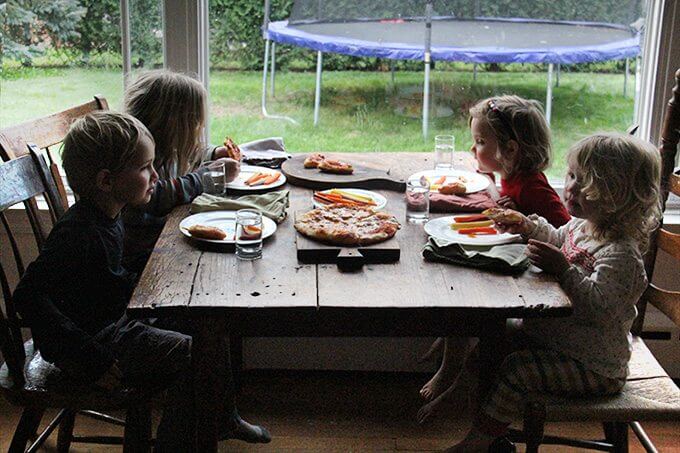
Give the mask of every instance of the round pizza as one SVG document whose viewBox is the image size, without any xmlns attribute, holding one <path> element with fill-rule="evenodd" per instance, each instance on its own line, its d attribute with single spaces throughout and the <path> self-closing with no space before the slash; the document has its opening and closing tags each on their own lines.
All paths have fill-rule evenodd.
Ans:
<svg viewBox="0 0 680 453">
<path fill-rule="evenodd" d="M 335 245 L 346 246 L 363 246 L 384 241 L 394 236 L 400 227 L 399 223 L 393 215 L 365 207 L 348 206 L 340 204 L 331 204 L 306 212 L 297 218 L 294 225 L 295 229 L 303 235 L 315 240 Z"/>
</svg>

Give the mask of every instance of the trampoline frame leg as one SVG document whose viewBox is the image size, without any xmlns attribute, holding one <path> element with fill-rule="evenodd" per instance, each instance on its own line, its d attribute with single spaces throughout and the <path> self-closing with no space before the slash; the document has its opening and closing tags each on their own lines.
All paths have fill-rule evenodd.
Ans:
<svg viewBox="0 0 680 453">
<path fill-rule="evenodd" d="M 275 54 L 276 46 L 276 42 L 271 42 L 271 67 L 270 78 L 271 76 L 270 85 L 270 94 L 271 98 L 275 98 L 275 85 L 276 59 Z"/>
<path fill-rule="evenodd" d="M 314 111 L 314 126 L 317 126 L 319 121 L 319 112 L 321 93 L 321 85 L 322 63 L 322 52 L 318 50 L 317 55 L 316 82 L 315 92 Z"/>
<path fill-rule="evenodd" d="M 477 63 L 473 63 L 473 81 L 477 81 L 478 65 Z"/>
<path fill-rule="evenodd" d="M 551 121 L 552 99 L 552 82 L 554 67 L 554 63 L 549 63 L 548 66 L 547 82 L 546 103 L 546 107 L 545 111 L 547 124 L 550 125 Z"/>
<path fill-rule="evenodd" d="M 423 117 L 422 124 L 422 130 L 424 139 L 427 139 L 428 135 L 429 111 L 430 89 L 430 63 L 429 58 L 426 58 L 425 66 L 423 94 L 423 109 L 422 113 Z"/>
<path fill-rule="evenodd" d="M 556 66 L 555 79 L 556 77 L 555 83 L 555 87 L 559 87 L 560 85 L 561 63 L 560 65 L 559 62 Z"/>
<path fill-rule="evenodd" d="M 265 51 L 263 63 L 262 91 L 261 102 L 261 108 L 262 114 L 264 118 L 273 119 L 280 119 L 288 121 L 296 125 L 300 125 L 297 121 L 292 118 L 285 116 L 268 114 L 267 109 L 266 103 L 267 97 L 267 80 L 268 66 L 270 46 L 271 43 L 269 39 L 265 39 Z"/>
<path fill-rule="evenodd" d="M 392 88 L 394 89 L 396 88 L 395 77 L 395 65 L 394 60 L 390 60 L 390 64 L 391 80 Z"/>
<path fill-rule="evenodd" d="M 637 113 L 639 108 L 639 100 L 641 88 L 641 58 L 639 55 L 636 57 L 635 80 L 634 103 L 633 116 L 633 122 L 635 122 L 637 117 Z"/>
</svg>

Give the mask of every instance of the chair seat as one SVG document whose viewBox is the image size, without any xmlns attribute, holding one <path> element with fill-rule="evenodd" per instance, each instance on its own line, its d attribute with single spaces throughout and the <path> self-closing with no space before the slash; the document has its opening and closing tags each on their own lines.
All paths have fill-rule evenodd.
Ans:
<svg viewBox="0 0 680 453">
<path fill-rule="evenodd" d="M 680 390 L 654 357 L 641 338 L 635 337 L 633 343 L 633 350 L 629 366 L 629 376 L 620 394 L 610 396 L 587 399 L 573 399 L 542 395 L 540 399 L 546 403 L 546 421 L 568 421 L 601 420 L 626 422 L 631 421 L 666 420 L 680 420 Z"/>
<path fill-rule="evenodd" d="M 11 402 L 17 405 L 37 405 L 45 407 L 56 407 L 74 409 L 115 409 L 128 407 L 133 403 L 139 403 L 142 398 L 148 399 L 150 394 L 133 389 L 125 389 L 114 391 L 107 391 L 93 386 L 76 383 L 55 366 L 42 358 L 39 351 L 35 350 L 32 339 L 23 344 L 27 357 L 24 368 L 25 383 L 22 388 L 17 388 L 10 376 L 7 364 L 3 363 L 0 369 L 0 387 Z"/>
</svg>

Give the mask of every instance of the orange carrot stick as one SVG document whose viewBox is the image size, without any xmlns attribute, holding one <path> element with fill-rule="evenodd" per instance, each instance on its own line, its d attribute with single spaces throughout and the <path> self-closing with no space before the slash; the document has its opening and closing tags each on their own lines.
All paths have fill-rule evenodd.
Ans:
<svg viewBox="0 0 680 453">
<path fill-rule="evenodd" d="M 461 234 L 483 234 L 494 235 L 499 233 L 494 228 L 488 227 L 479 227 L 477 228 L 473 228 L 461 229 L 457 231 Z"/>
<path fill-rule="evenodd" d="M 259 179 L 260 179 L 267 176 L 266 174 L 260 173 L 259 172 L 253 175 L 244 182 L 244 184 L 249 185 L 258 180 Z"/>
<path fill-rule="evenodd" d="M 475 214 L 471 215 L 465 216 L 460 216 L 454 217 L 454 222 L 457 223 L 463 223 L 480 221 L 489 220 L 489 219 L 486 215 L 480 214 Z"/>
<path fill-rule="evenodd" d="M 438 185 L 443 184 L 446 180 L 446 176 L 444 175 L 442 176 L 434 182 L 434 185 Z"/>
<path fill-rule="evenodd" d="M 277 172 L 277 173 L 270 175 L 267 176 L 265 180 L 264 178 L 264 184 L 266 185 L 271 184 L 278 180 L 280 176 L 280 173 Z"/>
</svg>

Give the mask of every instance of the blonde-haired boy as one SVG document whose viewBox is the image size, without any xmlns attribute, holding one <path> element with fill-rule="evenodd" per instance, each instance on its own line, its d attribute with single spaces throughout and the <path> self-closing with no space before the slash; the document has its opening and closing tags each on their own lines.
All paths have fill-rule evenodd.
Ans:
<svg viewBox="0 0 680 453">
<path fill-rule="evenodd" d="M 75 121 L 64 140 L 63 165 L 70 184 L 80 198 L 56 223 L 37 259 L 30 264 L 17 287 L 14 297 L 17 309 L 31 328 L 34 340 L 44 359 L 52 362 L 71 379 L 109 389 L 123 385 L 161 390 L 167 386 L 169 391 L 164 414 L 158 429 L 156 449 L 160 451 L 189 451 L 193 392 L 188 374 L 191 358 L 191 337 L 152 321 L 132 320 L 126 317 L 125 309 L 134 288 L 135 277 L 121 265 L 124 233 L 120 213 L 126 205 L 141 205 L 149 202 L 158 176 L 154 168 L 154 141 L 145 126 L 130 115 L 111 112 L 96 112 Z M 254 442 L 268 441 L 270 437 L 265 429 L 242 422 L 234 408 L 231 394 L 226 405 L 224 435 Z"/>
</svg>

